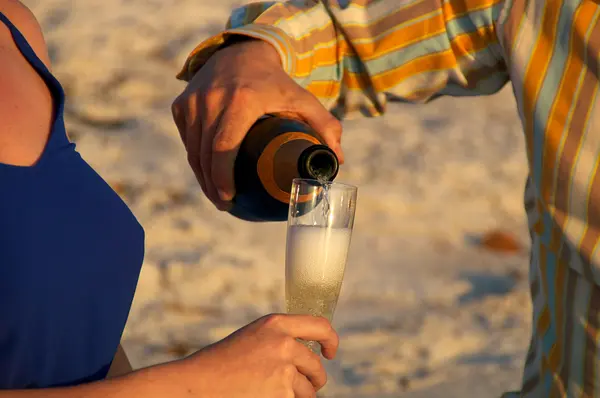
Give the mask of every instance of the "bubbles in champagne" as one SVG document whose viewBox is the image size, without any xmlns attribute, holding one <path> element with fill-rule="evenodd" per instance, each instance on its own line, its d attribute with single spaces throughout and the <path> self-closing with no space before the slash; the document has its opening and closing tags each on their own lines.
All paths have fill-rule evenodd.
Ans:
<svg viewBox="0 0 600 398">
<path fill-rule="evenodd" d="M 331 319 L 336 305 L 343 278 L 351 236 L 351 230 L 346 228 L 329 228 L 313 226 L 296 225 L 289 228 L 287 239 L 286 266 L 286 303 L 288 312 L 298 314 L 309 314 L 317 316 L 324 316 Z"/>
<path fill-rule="evenodd" d="M 286 312 L 292 314 L 300 314 L 318 316 L 323 316 L 331 322 L 335 308 L 337 304 L 339 293 L 341 286 L 341 279 L 339 282 L 331 285 L 323 286 L 309 285 L 300 283 L 296 284 L 290 284 L 286 296 Z"/>
</svg>

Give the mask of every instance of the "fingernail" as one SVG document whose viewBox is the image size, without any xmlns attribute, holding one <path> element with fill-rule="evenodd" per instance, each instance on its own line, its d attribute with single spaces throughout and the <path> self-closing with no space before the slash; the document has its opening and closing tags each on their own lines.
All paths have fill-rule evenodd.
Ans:
<svg viewBox="0 0 600 398">
<path fill-rule="evenodd" d="M 217 189 L 217 194 L 218 192 L 219 197 L 222 201 L 227 202 L 231 201 L 232 197 L 232 195 L 228 192 L 223 190 Z"/>
</svg>

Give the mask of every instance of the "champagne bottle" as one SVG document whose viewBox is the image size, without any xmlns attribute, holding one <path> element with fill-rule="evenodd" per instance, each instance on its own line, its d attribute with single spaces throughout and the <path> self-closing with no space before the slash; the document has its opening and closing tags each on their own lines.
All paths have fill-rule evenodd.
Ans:
<svg viewBox="0 0 600 398">
<path fill-rule="evenodd" d="M 293 178 L 305 178 L 321 181 L 333 181 L 338 172 L 339 166 L 338 158 L 311 127 L 301 121 L 277 116 L 267 116 L 256 122 L 250 130 L 241 144 L 235 163 L 234 174 L 236 193 L 229 213 L 242 220 L 260 222 L 287 220 Z"/>
</svg>

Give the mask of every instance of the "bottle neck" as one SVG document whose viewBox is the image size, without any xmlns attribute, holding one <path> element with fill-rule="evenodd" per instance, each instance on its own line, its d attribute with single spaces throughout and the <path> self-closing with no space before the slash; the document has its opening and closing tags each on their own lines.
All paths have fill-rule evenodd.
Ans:
<svg viewBox="0 0 600 398">
<path fill-rule="evenodd" d="M 339 162 L 337 157 L 333 151 L 328 147 L 324 145 L 311 145 L 302 152 L 298 159 L 298 171 L 301 178 L 314 179 L 320 182 L 330 182 L 336 177 L 339 170 Z"/>
</svg>

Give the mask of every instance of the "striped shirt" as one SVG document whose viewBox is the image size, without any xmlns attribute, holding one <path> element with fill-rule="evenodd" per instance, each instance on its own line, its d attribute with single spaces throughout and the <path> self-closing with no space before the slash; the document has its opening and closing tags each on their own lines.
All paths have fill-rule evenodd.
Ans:
<svg viewBox="0 0 600 398">
<path fill-rule="evenodd" d="M 600 55 L 600 5 L 592 0 L 297 0 L 286 2 L 256 3 L 233 11 L 226 31 L 202 43 L 191 53 L 178 77 L 186 81 L 223 42 L 226 35 L 237 34 L 259 38 L 272 44 L 280 54 L 285 70 L 299 84 L 314 94 L 329 109 L 340 118 L 357 113 L 374 116 L 385 112 L 386 99 L 392 98 L 414 102 L 425 102 L 441 95 L 485 95 L 497 92 L 508 82 L 512 84 L 525 135 L 529 172 L 525 194 L 525 201 L 532 241 L 530 268 L 530 284 L 534 310 L 532 335 L 520 392 L 505 395 L 533 398 L 550 397 L 600 397 L 600 345 L 598 340 L 600 323 L 600 176 L 598 172 L 600 145 L 600 106 L 598 102 Z"/>
</svg>

